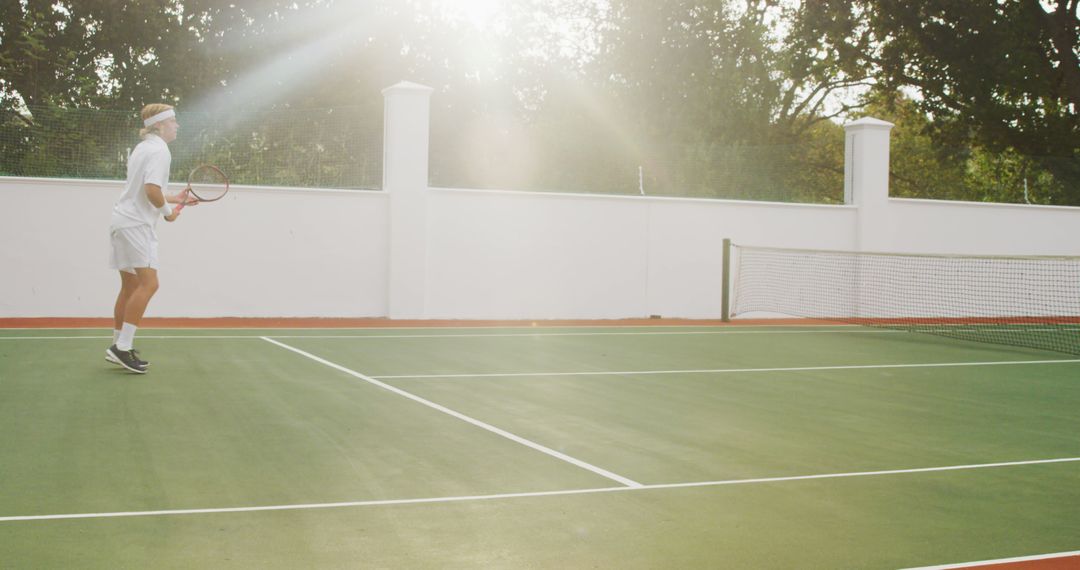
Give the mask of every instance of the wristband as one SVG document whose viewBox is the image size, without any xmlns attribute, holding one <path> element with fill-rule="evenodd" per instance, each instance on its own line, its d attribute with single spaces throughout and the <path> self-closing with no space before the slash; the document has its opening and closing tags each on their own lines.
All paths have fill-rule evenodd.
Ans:
<svg viewBox="0 0 1080 570">
<path fill-rule="evenodd" d="M 156 209 L 165 217 L 171 216 L 173 212 L 173 208 L 166 200 L 165 204 L 161 207 Z"/>
</svg>

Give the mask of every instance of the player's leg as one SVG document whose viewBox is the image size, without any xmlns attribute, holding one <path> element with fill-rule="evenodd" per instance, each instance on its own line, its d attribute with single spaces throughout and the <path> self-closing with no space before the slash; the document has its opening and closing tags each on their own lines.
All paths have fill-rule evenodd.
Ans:
<svg viewBox="0 0 1080 570">
<path fill-rule="evenodd" d="M 114 316 L 113 337 L 112 344 L 116 344 L 119 339 L 123 323 L 123 318 L 127 302 L 131 296 L 138 287 L 138 281 L 136 273 L 132 270 L 120 270 L 119 272 L 121 279 L 121 287 L 114 306 Z M 115 364 L 122 365 L 121 361 L 109 351 L 105 351 L 106 360 Z"/>
<path fill-rule="evenodd" d="M 136 273 L 137 286 L 127 300 L 121 320 L 121 325 L 132 325 L 137 327 L 140 323 L 150 300 L 159 288 L 157 270 L 149 267 L 134 268 Z"/>
<path fill-rule="evenodd" d="M 116 343 L 109 348 L 110 360 L 118 363 L 125 368 L 135 373 L 146 373 L 148 363 L 140 360 L 133 347 L 135 333 L 150 299 L 158 289 L 157 270 L 147 267 L 135 268 L 136 286 L 126 300 L 122 316 L 121 331 Z"/>
<path fill-rule="evenodd" d="M 121 289 L 118 295 L 114 308 L 114 324 L 113 345 L 117 344 L 123 331 L 124 317 L 128 301 L 139 287 L 139 280 L 137 274 L 134 270 L 122 271 L 119 271 L 121 278 Z M 115 364 L 123 366 L 123 362 L 111 351 L 106 350 L 105 354 L 106 360 Z M 144 367 L 148 367 L 150 363 L 133 355 L 138 362 Z"/>
<path fill-rule="evenodd" d="M 157 267 L 157 244 L 151 228 L 142 226 L 117 230 L 113 231 L 113 259 L 114 267 L 134 277 L 126 277 L 130 292 L 122 302 L 118 299 L 114 319 L 120 322 L 120 333 L 114 345 L 109 348 L 107 356 L 110 361 L 117 362 L 132 372 L 145 373 L 147 364 L 138 358 L 133 348 L 135 333 L 150 300 L 158 288 Z"/>
<path fill-rule="evenodd" d="M 127 302 L 139 285 L 139 281 L 135 272 L 119 271 L 121 279 L 121 288 L 116 300 L 114 308 L 114 342 L 116 341 L 124 321 L 123 320 Z"/>
</svg>

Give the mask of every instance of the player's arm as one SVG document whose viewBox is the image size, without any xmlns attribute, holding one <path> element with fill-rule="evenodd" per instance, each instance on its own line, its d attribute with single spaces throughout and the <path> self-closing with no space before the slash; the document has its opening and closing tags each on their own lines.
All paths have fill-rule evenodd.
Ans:
<svg viewBox="0 0 1080 570">
<path fill-rule="evenodd" d="M 149 200 L 154 207 L 159 209 L 164 215 L 167 202 L 166 198 L 160 186 L 148 183 L 144 185 L 144 190 Z M 179 212 L 168 209 L 171 213 L 165 216 L 165 220 L 171 222 L 177 218 Z"/>
</svg>

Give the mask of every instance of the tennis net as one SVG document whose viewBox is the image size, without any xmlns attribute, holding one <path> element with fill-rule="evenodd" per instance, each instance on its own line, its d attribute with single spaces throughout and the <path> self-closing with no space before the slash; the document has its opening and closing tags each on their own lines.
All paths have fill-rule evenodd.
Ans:
<svg viewBox="0 0 1080 570">
<path fill-rule="evenodd" d="M 1076 354 L 1080 354 L 1080 256 L 977 256 L 877 253 L 734 246 L 735 274 L 731 304 L 731 316 L 761 312 L 907 330 L 969 340 Z"/>
</svg>

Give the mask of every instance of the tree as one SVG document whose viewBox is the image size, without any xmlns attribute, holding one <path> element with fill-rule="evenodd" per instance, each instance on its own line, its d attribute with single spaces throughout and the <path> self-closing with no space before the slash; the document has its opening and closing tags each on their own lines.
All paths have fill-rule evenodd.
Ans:
<svg viewBox="0 0 1080 570">
<path fill-rule="evenodd" d="M 937 144 L 955 149 L 973 145 L 988 153 L 1006 153 L 1026 157 L 1030 163 L 1051 174 L 1065 191 L 1053 194 L 1054 203 L 1080 205 L 1080 20 L 1080 0 L 983 0 L 964 2 L 945 0 L 822 0 L 803 3 L 800 32 L 804 38 L 836 47 L 846 64 L 860 68 L 878 79 L 880 91 L 914 90 L 916 108 L 932 119 L 927 128 Z"/>
<path fill-rule="evenodd" d="M 386 8 L 390 3 L 360 5 L 329 0 L 165 0 L 131 3 L 114 0 L 27 0 L 4 3 L 0 11 L 0 173 L 24 175 L 114 177 L 121 172 L 125 150 L 136 144 L 137 110 L 147 102 L 179 103 L 185 135 L 174 152 L 174 166 L 179 172 L 212 153 L 227 166 L 251 157 L 252 140 L 286 120 L 296 131 L 288 144 L 268 145 L 286 159 L 312 149 L 319 155 L 302 162 L 320 166 L 348 158 L 348 148 L 324 161 L 321 156 L 340 148 L 340 140 L 350 129 L 333 129 L 325 141 L 314 141 L 327 117 L 311 116 L 304 126 L 301 116 L 276 111 L 315 106 L 358 105 L 357 91 L 377 94 L 395 61 L 394 57 L 367 57 L 386 64 L 374 74 L 372 68 L 346 69 L 382 46 L 391 54 L 402 48 L 372 42 L 363 23 L 371 23 L 381 9 L 392 16 L 405 11 Z M 294 166 L 252 170 L 254 179 L 285 184 Z M 376 95 L 367 110 L 377 114 L 382 106 Z M 213 141 L 213 147 L 193 148 L 196 141 Z M 245 168 L 236 168 L 240 182 L 245 181 Z"/>
<path fill-rule="evenodd" d="M 736 2 L 724 0 L 615 0 L 601 3 L 579 0 L 574 9 L 593 17 L 596 42 L 588 51 L 569 53 L 561 63 L 562 73 L 549 73 L 542 78 L 531 119 L 553 131 L 545 136 L 549 141 L 573 132 L 557 174 L 565 174 L 568 180 L 590 180 L 590 186 L 637 193 L 637 166 L 643 166 L 646 193 L 773 200 L 831 200 L 842 191 L 841 158 L 817 145 L 830 119 L 850 111 L 852 106 L 831 98 L 839 91 L 862 83 L 863 78 L 838 67 L 836 54 L 824 49 L 804 53 L 808 43 L 790 44 L 786 31 L 790 18 L 798 14 L 786 2 L 771 0 Z M 834 184 L 834 188 L 807 188 L 808 182 Z M 805 169 L 812 169 L 821 176 L 802 176 Z M 842 132 L 833 148 L 842 148 Z M 587 171 L 589 163 L 604 166 Z M 836 164 L 823 165 L 826 156 Z"/>
<path fill-rule="evenodd" d="M 179 173 L 196 161 L 222 162 L 240 182 L 302 184 L 321 179 L 332 185 L 366 185 L 362 182 L 337 182 L 356 156 L 348 141 L 358 137 L 333 126 L 340 116 L 381 118 L 380 89 L 403 78 L 435 87 L 432 112 L 432 180 L 434 184 L 637 193 L 638 167 L 642 166 L 646 193 L 779 200 L 833 200 L 840 190 L 838 149 L 842 139 L 828 119 L 848 110 L 843 104 L 828 105 L 833 93 L 863 81 L 828 45 L 788 34 L 789 20 L 799 14 L 784 0 L 507 0 L 493 23 L 482 30 L 459 19 L 443 18 L 434 0 L 158 0 L 132 4 L 109 0 L 22 0 L 4 5 L 0 55 L 5 65 L 0 85 L 0 106 L 9 112 L 0 124 L 1 171 L 41 175 L 70 161 L 41 159 L 100 149 L 99 155 L 85 159 L 100 176 L 115 176 L 118 159 L 138 125 L 133 113 L 142 103 L 159 100 L 180 105 L 182 129 L 173 160 Z M 102 127 L 71 126 L 62 137 L 45 128 L 28 134 L 18 121 L 63 126 L 74 109 L 113 110 L 117 142 L 103 145 Z"/>
</svg>

